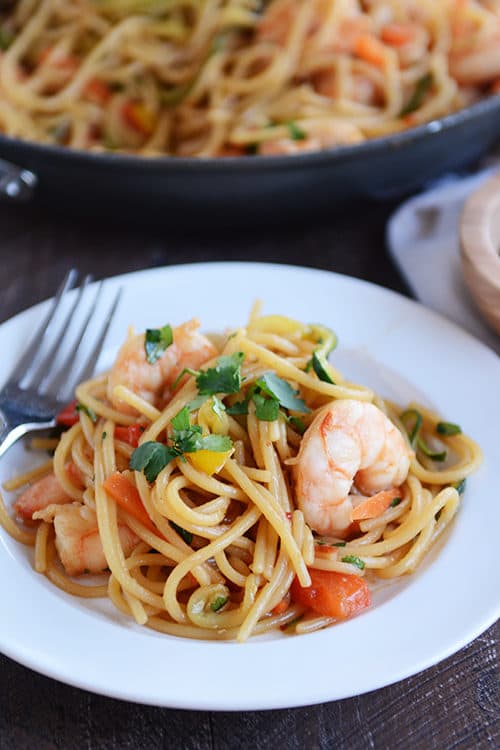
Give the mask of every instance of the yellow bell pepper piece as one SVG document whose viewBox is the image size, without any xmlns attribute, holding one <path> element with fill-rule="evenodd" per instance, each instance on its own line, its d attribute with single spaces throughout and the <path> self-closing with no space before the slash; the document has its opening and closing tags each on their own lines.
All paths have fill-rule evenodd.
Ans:
<svg viewBox="0 0 500 750">
<path fill-rule="evenodd" d="M 195 469 L 203 472 L 211 476 L 212 475 L 220 471 L 231 454 L 232 454 L 233 450 L 219 452 L 207 450 L 201 450 L 191 453 L 185 454 Z"/>
</svg>

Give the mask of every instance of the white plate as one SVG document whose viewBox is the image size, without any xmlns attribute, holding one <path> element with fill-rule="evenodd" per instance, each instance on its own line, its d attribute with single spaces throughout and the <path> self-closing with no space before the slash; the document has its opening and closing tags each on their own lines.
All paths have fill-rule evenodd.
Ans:
<svg viewBox="0 0 500 750">
<path fill-rule="evenodd" d="M 486 458 L 480 471 L 469 480 L 461 509 L 447 541 L 415 575 L 379 591 L 372 608 L 353 620 L 307 636 L 278 636 L 252 640 L 246 644 L 197 642 L 165 636 L 133 624 L 106 604 L 66 596 L 31 568 L 31 552 L 0 533 L 0 584 L 2 592 L 0 647 L 4 653 L 27 666 L 59 680 L 109 696 L 169 707 L 230 710 L 293 707 L 348 697 L 388 685 L 435 664 L 467 644 L 497 619 L 500 610 L 494 574 L 500 567 L 498 481 L 496 476 L 500 459 L 498 390 L 500 365 L 496 355 L 451 323 L 397 294 L 354 279 L 319 271 L 276 265 L 223 263 L 178 266 L 127 275 L 106 281 L 107 295 L 123 284 L 124 297 L 109 335 L 103 363 L 120 343 L 130 322 L 140 329 L 200 316 L 205 330 L 218 330 L 244 323 L 254 298 L 264 299 L 266 311 L 286 314 L 306 321 L 323 322 L 339 332 L 340 346 L 333 359 L 349 375 L 404 403 L 413 397 L 439 409 L 445 418 L 457 422 L 481 444 Z M 41 313 L 43 305 L 27 311 L 0 327 L 0 382 L 4 380 Z M 30 457 L 20 450 L 9 453 L 0 467 L 2 481 Z"/>
</svg>

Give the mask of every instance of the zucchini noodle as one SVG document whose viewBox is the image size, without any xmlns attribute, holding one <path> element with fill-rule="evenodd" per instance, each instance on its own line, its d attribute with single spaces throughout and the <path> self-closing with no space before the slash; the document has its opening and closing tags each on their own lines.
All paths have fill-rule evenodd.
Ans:
<svg viewBox="0 0 500 750">
<path fill-rule="evenodd" d="M 165 154 L 188 157 L 291 154 L 349 144 L 407 129 L 452 112 L 498 90 L 500 78 L 500 9 L 497 3 L 478 0 L 167 0 L 20 0 L 2 5 L 0 12 L 0 131 L 13 137 L 95 151 L 116 151 L 152 156 Z"/>
<path fill-rule="evenodd" d="M 19 542 L 34 547 L 34 569 L 69 594 L 84 597 L 108 597 L 116 608 L 137 623 L 170 635 L 204 639 L 244 639 L 281 628 L 284 632 L 309 633 L 355 613 L 357 609 L 335 614 L 304 600 L 299 592 L 316 590 L 318 577 L 330 582 L 329 597 L 338 584 L 367 592 L 361 608 L 369 604 L 369 591 L 378 579 L 396 579 L 415 571 L 436 539 L 448 528 L 459 508 L 464 479 L 480 466 L 481 450 L 456 426 L 415 403 L 402 409 L 363 386 L 350 383 L 327 361 L 337 339 L 325 326 L 303 324 L 280 315 L 263 316 L 256 305 L 247 326 L 217 338 L 218 348 L 187 324 L 171 333 L 170 326 L 127 340 L 110 372 L 79 385 L 76 391 L 80 406 L 59 419 L 66 427 L 56 445 L 53 461 L 5 483 L 6 490 L 19 493 L 12 509 L 0 503 L 0 524 Z M 354 403 L 363 412 L 373 410 L 396 433 L 408 460 L 404 480 L 376 511 L 361 516 L 337 533 L 319 534 L 295 479 L 298 466 L 304 459 L 301 447 L 315 431 L 319 416 L 333 405 Z M 158 369 L 180 342 L 180 330 L 208 343 L 201 369 L 182 370 L 163 396 L 151 400 L 142 381 Z M 117 385 L 117 370 L 124 365 L 122 351 L 133 352 L 136 393 L 127 379 Z M 147 350 L 148 334 L 155 343 L 165 334 L 164 351 L 156 351 L 152 361 Z M 353 502 L 374 500 L 387 492 L 360 498 L 354 477 Z M 36 530 L 14 520 L 19 516 Z M 54 445 L 41 441 L 40 448 Z M 345 470 L 331 465 L 332 472 Z M 108 386 L 115 383 L 111 397 Z"/>
</svg>

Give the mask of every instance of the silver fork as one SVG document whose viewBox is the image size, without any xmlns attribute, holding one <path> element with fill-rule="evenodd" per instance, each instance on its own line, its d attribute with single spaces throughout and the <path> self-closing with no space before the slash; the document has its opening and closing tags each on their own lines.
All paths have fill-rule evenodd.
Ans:
<svg viewBox="0 0 500 750">
<path fill-rule="evenodd" d="M 27 433 L 50 429 L 56 426 L 56 416 L 67 403 L 76 384 L 89 378 L 93 372 L 121 294 L 121 287 L 117 292 L 100 323 L 96 339 L 78 370 L 75 363 L 79 349 L 97 310 L 103 286 L 102 281 L 98 286 L 91 304 L 84 305 L 85 290 L 93 279 L 87 275 L 79 288 L 75 290 L 69 309 L 61 323 L 58 314 L 65 304 L 68 292 L 75 287 L 78 274 L 75 269 L 71 269 L 64 279 L 44 320 L 36 331 L 0 393 L 0 457 L 16 442 Z M 64 346 L 69 347 L 62 364 L 53 372 L 58 351 Z M 77 328 L 71 339 L 70 327 Z"/>
</svg>

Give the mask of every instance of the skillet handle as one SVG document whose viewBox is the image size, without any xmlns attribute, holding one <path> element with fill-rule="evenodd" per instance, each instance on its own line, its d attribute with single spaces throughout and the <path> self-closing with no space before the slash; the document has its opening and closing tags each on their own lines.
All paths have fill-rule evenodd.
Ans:
<svg viewBox="0 0 500 750">
<path fill-rule="evenodd" d="M 32 172 L 28 170 L 1 159 L 0 160 L 0 197 L 19 202 L 25 202 L 31 199 L 33 193 L 38 181 L 37 176 Z"/>
</svg>

